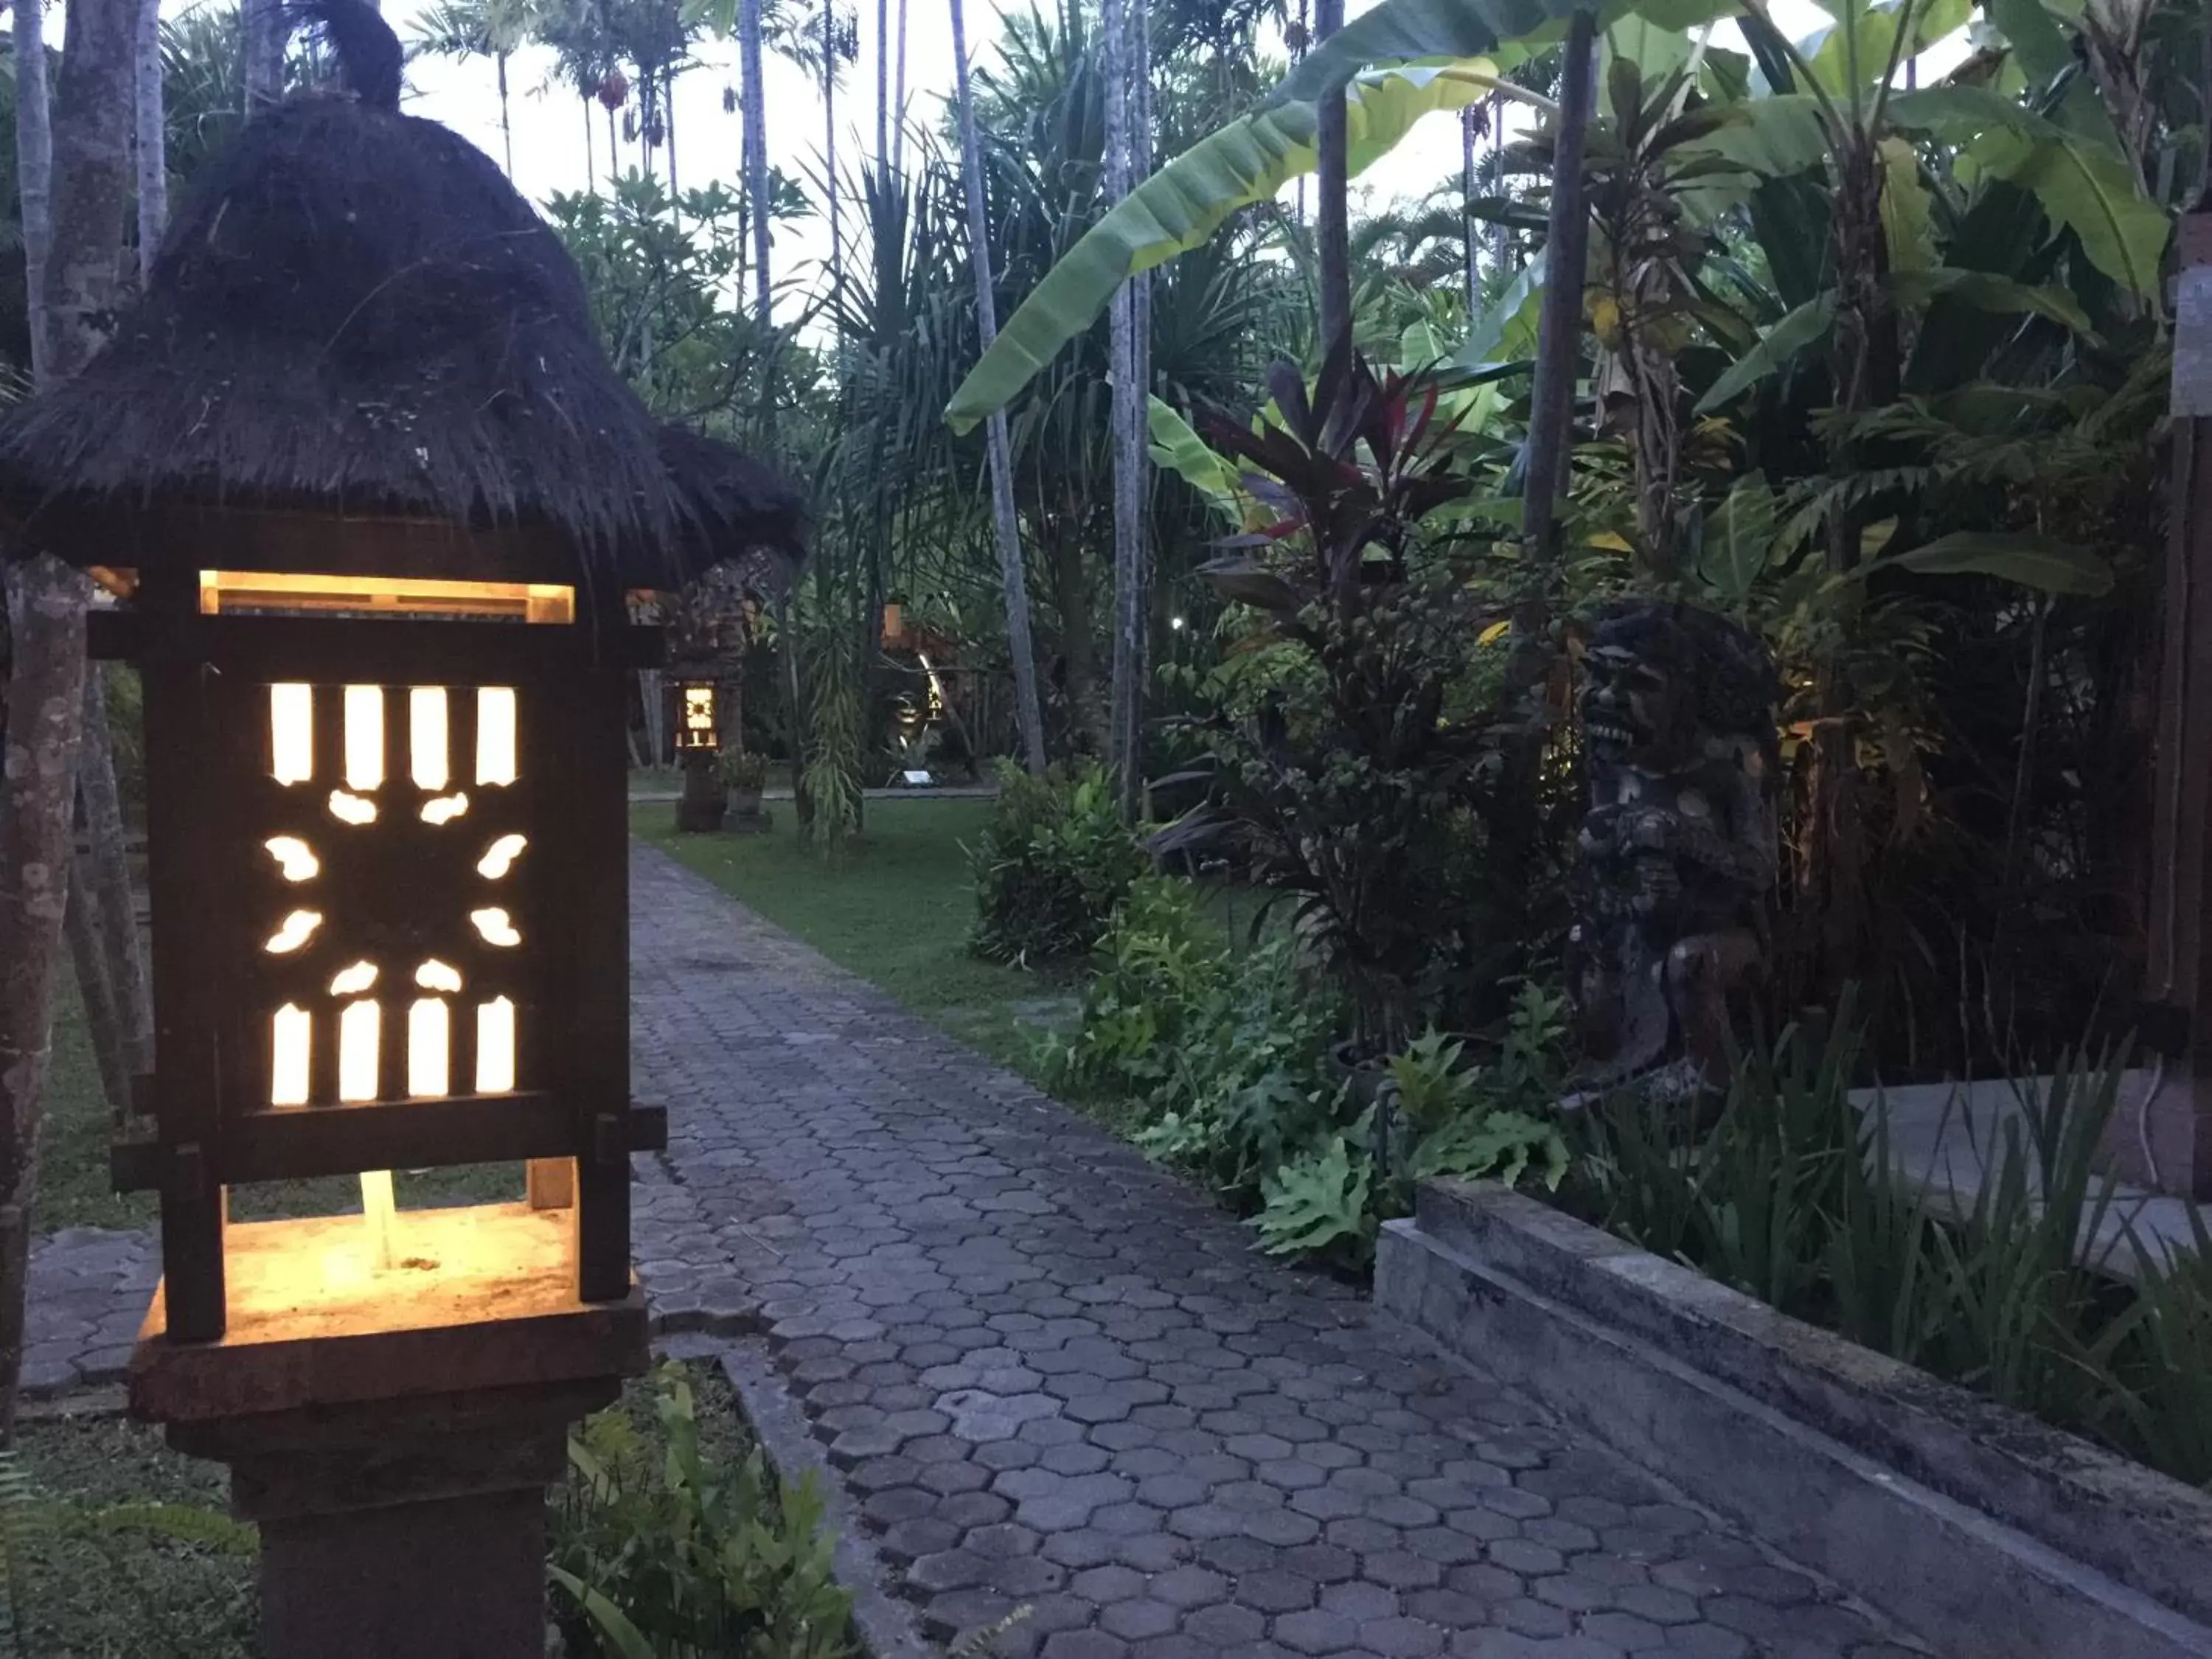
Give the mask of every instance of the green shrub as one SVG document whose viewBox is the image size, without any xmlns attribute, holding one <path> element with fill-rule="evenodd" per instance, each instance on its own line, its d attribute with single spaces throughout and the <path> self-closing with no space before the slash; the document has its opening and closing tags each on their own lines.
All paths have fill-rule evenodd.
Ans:
<svg viewBox="0 0 2212 1659">
<path fill-rule="evenodd" d="M 2115 1184 L 2098 1170 L 2096 1151 L 2118 1097 L 2120 1064 L 2076 1059 L 2061 1064 L 1982 1153 L 1985 1177 L 1972 1199 L 1930 1191 L 1896 1173 L 1885 1110 L 1862 1110 L 1850 1097 L 1861 1054 L 1857 1029 L 1846 1012 L 1824 1044 L 1796 1030 L 1740 1057 L 1717 1119 L 1701 1127 L 1679 1104 L 1616 1098 L 1581 1117 L 1570 1206 L 1654 1253 L 1681 1261 L 1775 1307 L 2108 1445 L 2194 1484 L 2212 1482 L 2212 1242 L 2201 1224 L 2196 1249 L 2171 1258 L 2140 1242 L 2133 1288 L 2081 1263 L 2080 1246 L 2109 1218 Z"/>
<path fill-rule="evenodd" d="M 1342 1030 L 1340 1006 L 1325 982 L 1301 966 L 1295 941 L 1279 935 L 1241 951 L 1201 915 L 1190 882 L 1153 877 L 1135 884 L 1102 944 L 1100 969 L 1086 988 L 1074 1031 L 1045 1039 L 1043 1069 L 1058 1088 L 1129 1101 L 1139 1118 L 1133 1139 L 1152 1155 L 1200 1176 L 1239 1210 L 1254 1211 L 1264 1247 L 1277 1253 L 1323 1253 L 1355 1263 L 1366 1260 L 1380 1220 L 1410 1210 L 1413 1179 L 1425 1174 L 1491 1175 L 1513 1182 L 1536 1161 L 1554 1184 L 1565 1163 L 1564 1143 L 1539 1113 L 1550 1100 L 1563 1022 L 1561 1000 L 1525 987 L 1502 1047 L 1488 1064 L 1470 1063 L 1465 1042 L 1431 1035 L 1395 1057 L 1374 1100 L 1330 1063 L 1331 1040 Z"/>
<path fill-rule="evenodd" d="M 593 1415 L 570 1439 L 570 1479 L 553 1499 L 550 1573 L 556 1589 L 555 1613 L 571 1654 L 602 1659 L 700 1659 L 739 1652 L 757 1659 L 848 1659 L 857 1652 L 850 1636 L 850 1595 L 834 1581 L 832 1536 L 822 1524 L 822 1503 L 811 1480 L 793 1490 L 781 1487 L 758 1446 L 735 1443 L 705 1449 L 691 1384 L 683 1367 L 671 1364 L 654 1374 L 646 1407 L 618 1407 Z"/>
<path fill-rule="evenodd" d="M 1097 946 L 1115 908 L 1149 863 L 1134 833 L 1118 814 L 1111 779 L 1095 762 L 1072 771 L 1057 766 L 1038 777 L 1002 762 L 998 773 L 999 791 L 984 832 L 970 854 L 978 911 L 971 941 L 976 952 L 988 959 L 1025 965 L 1080 958 Z"/>
</svg>

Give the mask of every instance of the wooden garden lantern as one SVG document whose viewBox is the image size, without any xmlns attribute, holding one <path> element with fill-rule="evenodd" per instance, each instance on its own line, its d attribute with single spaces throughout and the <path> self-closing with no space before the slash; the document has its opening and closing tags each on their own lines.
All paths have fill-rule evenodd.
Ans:
<svg viewBox="0 0 2212 1659">
<path fill-rule="evenodd" d="M 607 362 L 574 261 L 491 161 L 442 126 L 398 114 L 398 43 L 361 0 L 318 0 L 353 96 L 318 92 L 256 115 L 180 210 L 144 290 L 83 371 L 0 420 L 0 497 L 9 554 L 47 552 L 94 572 L 118 601 L 94 617 L 93 647 L 143 675 L 155 1059 L 138 1092 L 149 1127 L 115 1149 L 118 1182 L 159 1192 L 165 1273 L 131 1368 L 131 1407 L 185 1451 L 228 1463 L 234 1505 L 260 1526 L 264 1645 L 275 1659 L 543 1659 L 544 1485 L 564 1469 L 566 1428 L 647 1363 L 645 1306 L 630 1270 L 630 1155 L 661 1142 L 662 1117 L 629 1099 L 626 746 L 631 672 L 660 661 L 659 629 L 633 625 L 631 601 L 735 560 L 766 583 L 796 563 L 804 522 L 795 492 L 724 445 L 657 422 Z M 478 1164 L 527 1166 L 527 1201 L 394 1212 L 389 1170 Z M 362 1213 L 234 1224 L 228 1195 L 247 1182 L 358 1175 Z"/>
<path fill-rule="evenodd" d="M 147 560 L 95 635 L 105 650 L 137 660 L 144 675 L 157 1063 L 149 1093 L 156 1135 L 118 1146 L 118 1184 L 161 1194 L 167 1334 L 200 1341 L 226 1330 L 225 1188 L 235 1183 L 362 1174 L 365 1218 L 350 1248 L 325 1224 L 293 1229 L 301 1248 L 287 1257 L 275 1232 L 247 1233 L 255 1293 L 316 1294 L 301 1276 L 353 1275 L 365 1286 L 396 1271 L 389 1170 L 528 1160 L 538 1209 L 574 1207 L 573 1226 L 550 1231 L 523 1213 L 428 1218 L 408 1231 L 470 1226 L 475 1249 L 513 1252 L 519 1271 L 542 1272 L 553 1251 L 583 1302 L 609 1302 L 629 1294 L 629 1154 L 661 1144 L 662 1121 L 627 1098 L 626 667 L 652 659 L 659 637 L 623 621 L 620 592 L 604 592 L 597 616 L 563 574 L 559 543 L 543 535 L 441 531 L 417 521 L 232 512 L 155 516 Z M 155 549 L 195 550 L 181 571 Z M 461 568 L 468 580 L 409 573 Z M 240 568 L 190 568 L 220 556 Z"/>
</svg>

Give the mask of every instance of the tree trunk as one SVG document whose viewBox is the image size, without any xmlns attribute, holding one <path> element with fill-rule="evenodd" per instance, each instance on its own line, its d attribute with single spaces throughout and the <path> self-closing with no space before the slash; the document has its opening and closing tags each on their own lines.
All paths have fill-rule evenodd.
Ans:
<svg viewBox="0 0 2212 1659">
<path fill-rule="evenodd" d="M 82 576 L 42 555 L 17 566 L 9 583 L 13 651 L 0 799 L 0 1440 L 11 1439 L 22 1344 L 30 1206 L 35 1194 L 37 1139 L 51 1037 L 53 971 L 67 896 L 76 760 L 83 722 L 85 583 Z M 64 25 L 67 44 L 51 117 L 50 234 L 42 288 L 30 295 L 42 386 L 73 375 L 104 341 L 118 307 L 131 178 L 134 60 L 139 0 L 70 0 Z M 43 141 L 25 151 L 30 158 L 46 152 Z"/>
<path fill-rule="evenodd" d="M 669 182 L 672 198 L 680 194 L 678 165 L 676 112 L 674 94 L 675 70 L 672 66 L 663 72 L 663 114 Z"/>
<path fill-rule="evenodd" d="M 1462 112 L 1463 225 L 1463 272 L 1467 312 L 1471 323 L 1480 311 L 1480 285 L 1478 267 L 1476 220 L 1472 210 L 1477 187 L 1476 142 L 1479 121 L 1478 106 L 1471 105 Z"/>
<path fill-rule="evenodd" d="M 830 266 L 834 315 L 842 314 L 842 228 L 840 212 L 840 185 L 837 173 L 835 98 L 836 76 L 836 24 L 832 0 L 823 0 L 822 18 L 823 94 L 825 125 L 824 174 L 830 242 Z"/>
<path fill-rule="evenodd" d="M 1320 356 L 1323 362 L 1342 343 L 1349 345 L 1352 331 L 1351 277 L 1348 236 L 1348 161 L 1345 94 L 1340 85 L 1322 94 L 1319 107 L 1316 179 L 1316 233 L 1319 275 L 1318 321 Z M 1325 42 L 1344 22 L 1344 0 L 1316 0 L 1314 40 Z"/>
<path fill-rule="evenodd" d="M 52 131 L 50 122 L 47 54 L 43 40 L 44 0 L 15 0 L 14 28 L 20 206 L 24 245 L 27 298 L 31 314 L 29 332 L 34 384 L 45 380 L 46 331 L 38 320 L 46 290 L 51 246 Z"/>
<path fill-rule="evenodd" d="M 759 421 L 763 446 L 772 446 L 775 422 L 774 390 L 775 347 L 770 264 L 770 176 L 768 159 L 763 87 L 762 0 L 738 0 L 742 125 L 743 174 L 752 235 L 755 319 L 763 355 Z"/>
<path fill-rule="evenodd" d="M 896 53 L 893 101 L 894 112 L 891 144 L 892 173 L 896 176 L 902 173 L 906 119 L 906 54 L 908 27 L 908 0 L 897 0 L 896 20 Z"/>
<path fill-rule="evenodd" d="M 994 531 L 1000 562 L 1018 721 L 1027 769 L 1041 775 L 1046 763 L 1028 596 L 1014 501 L 1010 443 L 1004 410 L 993 412 L 987 423 Z M 970 82 L 962 0 L 951 0 L 959 122 L 976 300 L 980 350 L 988 352 L 997 336 L 994 292 L 979 135 Z"/>
<path fill-rule="evenodd" d="M 875 161 L 879 169 L 888 161 L 890 155 L 890 61 L 892 45 L 890 33 L 889 0 L 877 0 L 877 63 Z"/>
<path fill-rule="evenodd" d="M 514 174 L 514 167 L 507 70 L 508 53 L 500 50 L 495 55 L 505 170 L 511 181 Z M 148 0 L 149 4 L 155 3 L 157 0 Z"/>
<path fill-rule="evenodd" d="M 137 147 L 139 272 L 142 289 L 149 279 L 165 227 L 168 209 L 163 64 L 158 0 L 140 0 L 137 21 L 135 72 L 136 143 Z"/>
<path fill-rule="evenodd" d="M 586 150 L 587 191 L 596 194 L 595 159 L 596 137 L 592 129 L 591 112 L 593 100 L 586 94 L 581 96 L 580 101 L 586 118 Z"/>
<path fill-rule="evenodd" d="M 1503 205 L 1506 193 L 1505 184 L 1504 124 L 1506 106 L 1503 94 L 1493 91 L 1490 95 L 1490 125 L 1492 140 L 1489 170 L 1492 193 Z M 1502 216 L 1494 222 L 1492 236 L 1494 268 L 1502 278 L 1512 258 L 1513 230 Z"/>
<path fill-rule="evenodd" d="M 1112 398 L 1115 621 L 1107 754 L 1116 777 L 1118 799 L 1124 817 L 1133 821 L 1141 811 L 1143 707 L 1146 647 L 1149 488 L 1146 475 L 1147 318 L 1140 276 L 1124 283 L 1114 295 L 1109 322 Z M 1120 203 L 1142 175 L 1149 150 L 1145 131 L 1148 18 L 1145 0 L 1105 0 L 1103 22 L 1106 62 L 1106 194 L 1109 204 Z M 1071 694 L 1075 690 L 1071 652 Z"/>
<path fill-rule="evenodd" d="M 609 107 L 606 111 L 608 132 L 610 193 L 613 194 L 620 176 L 620 161 L 616 112 Z"/>
<path fill-rule="evenodd" d="M 1595 101 L 1593 15 L 1580 9 L 1572 15 L 1564 52 L 1562 95 L 1556 138 L 1536 355 L 1526 443 L 1523 539 L 1537 571 L 1551 568 L 1558 499 L 1567 486 L 1575 388 L 1580 356 L 1588 228 L 1583 161 L 1586 137 Z"/>
<path fill-rule="evenodd" d="M 0 1443 L 11 1443 L 23 1340 L 30 1214 L 35 1199 L 40 1124 L 51 1051 L 54 965 L 67 903 L 74 774 L 80 736 L 84 655 L 84 579 L 47 555 L 10 567 L 7 580 L 13 653 L 5 734 L 4 788 L 0 788 Z M 71 55 L 82 49 L 82 37 L 71 27 Z"/>
<path fill-rule="evenodd" d="M 243 77 L 246 118 L 279 101 L 283 95 L 285 46 L 289 32 L 283 0 L 242 0 Z"/>
</svg>

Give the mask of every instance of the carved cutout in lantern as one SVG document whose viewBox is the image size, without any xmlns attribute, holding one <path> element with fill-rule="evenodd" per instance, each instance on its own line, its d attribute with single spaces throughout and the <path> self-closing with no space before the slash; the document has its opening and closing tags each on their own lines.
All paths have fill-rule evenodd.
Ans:
<svg viewBox="0 0 2212 1659">
<path fill-rule="evenodd" d="M 719 688 L 713 679 L 685 678 L 677 681 L 678 717 L 674 745 L 681 754 L 697 752 L 711 757 L 720 748 L 718 709 Z"/>
<path fill-rule="evenodd" d="M 323 520 L 299 548 L 344 541 L 346 571 L 149 568 L 99 635 L 106 653 L 136 656 L 146 674 L 149 832 L 158 1064 L 151 1095 L 157 1137 L 118 1146 L 118 1184 L 161 1191 L 168 1333 L 182 1340 L 216 1337 L 226 1328 L 225 1189 L 235 1183 L 359 1173 L 364 1192 L 361 1262 L 394 1256 L 392 1169 L 528 1162 L 533 1209 L 574 1208 L 568 1244 L 574 1292 L 591 1302 L 629 1293 L 628 1156 L 664 1133 L 660 1115 L 628 1102 L 625 860 L 627 669 L 658 653 L 658 630 L 631 627 L 616 593 L 594 615 L 573 584 L 529 579 L 559 551 L 526 533 L 447 533 L 467 551 L 460 568 L 520 567 L 514 581 L 362 574 L 387 555 L 395 570 L 420 566 L 417 524 Z M 240 513 L 228 533 L 266 558 L 313 520 Z"/>
</svg>

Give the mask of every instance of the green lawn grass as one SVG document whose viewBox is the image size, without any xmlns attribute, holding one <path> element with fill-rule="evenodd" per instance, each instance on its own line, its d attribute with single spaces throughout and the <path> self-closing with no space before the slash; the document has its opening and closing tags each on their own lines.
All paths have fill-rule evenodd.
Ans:
<svg viewBox="0 0 2212 1659">
<path fill-rule="evenodd" d="M 872 799 L 866 804 L 866 831 L 834 860 L 800 843 L 789 804 L 774 805 L 772 831 L 756 836 L 675 834 L 672 807 L 659 804 L 633 808 L 633 836 L 667 851 L 768 919 L 792 932 L 843 967 L 877 984 L 912 1011 L 1006 1066 L 1034 1076 L 1033 1050 L 1038 1032 L 1072 1016 L 1075 1000 L 1073 981 L 978 959 L 966 947 L 975 906 L 964 845 L 978 836 L 992 804 L 981 799 Z"/>
</svg>

